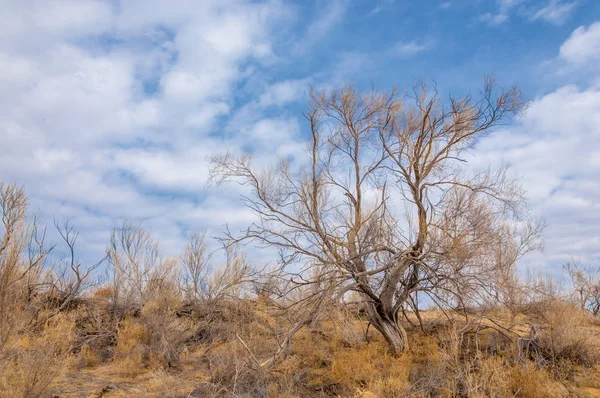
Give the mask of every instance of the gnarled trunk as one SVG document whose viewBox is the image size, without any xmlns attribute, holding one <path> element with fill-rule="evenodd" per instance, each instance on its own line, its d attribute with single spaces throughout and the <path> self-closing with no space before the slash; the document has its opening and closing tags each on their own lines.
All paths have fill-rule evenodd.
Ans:
<svg viewBox="0 0 600 398">
<path fill-rule="evenodd" d="M 397 312 L 389 311 L 383 310 L 380 305 L 370 304 L 367 308 L 367 317 L 369 321 L 382 335 L 388 344 L 390 352 L 393 356 L 398 356 L 408 349 L 408 343 L 406 331 L 404 329 L 399 323 L 397 317 Z"/>
</svg>

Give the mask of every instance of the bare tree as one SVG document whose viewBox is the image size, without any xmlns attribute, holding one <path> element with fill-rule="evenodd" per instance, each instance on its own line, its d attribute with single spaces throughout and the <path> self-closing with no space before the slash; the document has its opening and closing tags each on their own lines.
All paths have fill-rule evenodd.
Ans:
<svg viewBox="0 0 600 398">
<path fill-rule="evenodd" d="M 7 185 L 0 183 L 0 206 L 3 234 L 0 244 L 0 349 L 4 346 L 14 326 L 12 317 L 13 307 L 18 299 L 18 293 L 15 288 L 15 284 L 22 279 L 22 271 L 21 254 L 25 247 L 25 219 L 27 207 L 27 201 L 23 190 L 13 185 Z"/>
<path fill-rule="evenodd" d="M 567 272 L 571 279 L 574 297 L 581 309 L 586 309 L 596 316 L 600 315 L 600 266 L 595 267 L 583 265 L 577 261 L 571 261 L 564 266 L 565 271 Z"/>
<path fill-rule="evenodd" d="M 207 278 L 207 288 L 205 294 L 205 298 L 212 300 L 216 300 L 226 298 L 239 298 L 246 287 L 249 284 L 254 280 L 254 271 L 249 264 L 245 256 L 234 246 L 227 246 L 225 252 L 225 262 L 223 266 L 212 268 L 210 273 Z"/>
<path fill-rule="evenodd" d="M 181 259 L 182 265 L 182 285 L 185 293 L 188 299 L 196 300 L 201 298 L 207 290 L 206 281 L 209 271 L 209 258 L 205 241 L 205 233 L 193 233 L 190 238 L 184 249 Z"/>
<path fill-rule="evenodd" d="M 183 288 L 188 298 L 196 300 L 218 300 L 226 298 L 238 298 L 244 287 L 254 281 L 254 272 L 248 263 L 246 257 L 233 245 L 226 245 L 224 262 L 223 266 L 215 266 L 212 255 L 208 253 L 205 238 L 205 233 L 193 233 L 186 245 L 181 259 L 182 265 L 182 282 Z"/>
<path fill-rule="evenodd" d="M 15 185 L 0 183 L 0 214 L 1 220 L 0 231 L 2 235 L 0 239 L 0 349 L 4 345 L 19 323 L 22 327 L 29 326 L 36 311 L 30 311 L 31 301 L 45 286 L 43 272 L 46 259 L 53 248 L 45 243 L 45 229 L 40 227 L 37 218 L 29 220 L 27 216 L 28 201 L 23 189 Z M 15 311 L 18 307 L 22 311 Z"/>
<path fill-rule="evenodd" d="M 464 155 L 479 139 L 523 109 L 518 89 L 497 92 L 493 79 L 487 79 L 479 97 L 449 98 L 445 103 L 434 89 L 432 93 L 424 83 L 402 100 L 395 90 L 389 93 L 371 92 L 361 96 L 352 86 L 321 93 L 310 92 L 310 110 L 306 114 L 310 127 L 308 158 L 299 167 L 281 158 L 276 166 L 261 170 L 253 166 L 251 156 L 236 157 L 229 153 L 212 158 L 212 175 L 220 182 L 231 180 L 250 186 L 251 191 L 242 201 L 260 217 L 239 237 L 229 239 L 250 240 L 280 249 L 282 269 L 297 286 L 316 285 L 330 289 L 339 297 L 350 291 L 358 292 L 365 302 L 369 321 L 386 339 L 392 352 L 397 355 L 407 347 L 406 333 L 398 321 L 398 314 L 415 292 L 424 292 L 438 306 L 452 305 L 492 289 L 491 276 L 500 268 L 512 267 L 515 260 L 536 246 L 540 228 L 522 217 L 526 209 L 521 189 L 503 168 L 469 172 Z M 511 255 L 500 259 L 498 248 L 511 246 Z"/>
<path fill-rule="evenodd" d="M 55 220 L 54 225 L 67 249 L 67 255 L 51 268 L 53 272 L 49 274 L 48 281 L 45 283 L 50 286 L 49 291 L 50 295 L 56 302 L 56 310 L 39 319 L 37 323 L 39 326 L 64 310 L 90 286 L 89 276 L 105 261 L 106 257 L 91 266 L 85 267 L 83 263 L 77 258 L 76 251 L 76 242 L 79 235 L 68 221 L 61 225 Z"/>
<path fill-rule="evenodd" d="M 112 231 L 110 244 L 107 249 L 107 256 L 112 287 L 113 303 L 128 306 L 142 304 L 148 297 L 164 288 L 170 288 L 177 280 L 177 265 L 175 260 L 161 257 L 158 243 L 148 231 L 126 220 L 121 227 Z"/>
</svg>

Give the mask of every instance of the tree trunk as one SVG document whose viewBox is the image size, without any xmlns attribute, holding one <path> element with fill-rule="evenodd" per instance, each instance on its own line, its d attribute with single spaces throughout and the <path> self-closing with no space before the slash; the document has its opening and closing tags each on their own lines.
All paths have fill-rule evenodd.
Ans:
<svg viewBox="0 0 600 398">
<path fill-rule="evenodd" d="M 408 344 L 406 330 L 398 323 L 397 314 L 390 313 L 382 310 L 380 305 L 379 307 L 373 304 L 367 307 L 367 315 L 370 322 L 382 335 L 388 344 L 390 352 L 393 356 L 398 356 L 408 349 Z"/>
</svg>

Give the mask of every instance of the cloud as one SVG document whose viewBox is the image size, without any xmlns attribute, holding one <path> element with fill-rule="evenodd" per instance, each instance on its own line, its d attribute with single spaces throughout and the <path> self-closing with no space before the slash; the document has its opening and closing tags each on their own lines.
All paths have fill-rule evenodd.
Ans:
<svg viewBox="0 0 600 398">
<path fill-rule="evenodd" d="M 374 62 L 374 59 L 380 55 L 376 53 L 368 53 L 357 51 L 351 51 L 347 52 L 344 52 L 338 55 L 336 64 L 331 69 L 328 78 L 328 83 L 319 88 L 324 89 L 332 85 L 341 84 L 345 83 L 350 79 L 354 78 L 356 75 L 363 74 L 365 70 L 369 70 Z"/>
<path fill-rule="evenodd" d="M 303 94 L 307 91 L 310 79 L 294 79 L 290 80 L 285 80 L 274 84 L 267 88 L 268 89 L 259 96 L 259 103 L 262 107 L 275 106 L 282 106 L 292 102 L 297 101 L 302 98 Z"/>
<path fill-rule="evenodd" d="M 394 6 L 395 0 L 379 0 L 377 5 L 373 8 L 369 14 L 371 16 L 381 13 L 381 12 Z"/>
<path fill-rule="evenodd" d="M 536 1 L 514 0 L 497 0 L 497 10 L 494 12 L 489 11 L 482 14 L 476 19 L 480 22 L 486 23 L 492 26 L 497 26 L 502 24 L 509 20 L 515 14 L 529 21 L 542 21 L 551 23 L 557 25 L 562 25 L 570 16 L 578 4 L 578 0 L 567 2 L 560 0 L 546 0 Z"/>
<path fill-rule="evenodd" d="M 508 15 L 500 13 L 501 14 L 493 14 L 488 12 L 483 14 L 478 17 L 478 20 L 481 22 L 487 23 L 492 26 L 496 26 L 501 24 L 507 21 L 508 19 Z"/>
<path fill-rule="evenodd" d="M 507 21 L 512 10 L 521 4 L 523 0 L 497 0 L 497 4 L 498 12 L 487 12 L 480 15 L 477 19 L 480 22 L 486 23 L 492 26 L 497 26 L 502 24 Z"/>
<path fill-rule="evenodd" d="M 531 16 L 531 20 L 543 20 L 554 24 L 559 25 L 563 24 L 571 14 L 577 5 L 577 2 L 571 2 L 563 3 L 559 0 L 551 0 L 546 6 L 538 10 Z"/>
<path fill-rule="evenodd" d="M 42 2 L 38 2 L 34 0 L 24 0 L 17 2 L 13 2 L 9 5 L 3 5 L 3 10 L 0 21 L 3 27 L 0 36 L 2 47 L 16 50 L 22 52 L 27 52 L 44 50 L 48 44 L 67 37 L 72 40 L 92 34 L 97 34 L 109 30 L 114 20 L 113 10 L 107 2 L 95 0 L 61 0 Z"/>
<path fill-rule="evenodd" d="M 32 201 L 32 209 L 40 208 L 51 218 L 71 219 L 81 232 L 82 250 L 99 254 L 108 237 L 108 230 L 126 216 L 142 221 L 164 241 L 167 252 L 173 252 L 187 230 L 203 228 L 216 232 L 226 220 L 244 220 L 241 209 L 233 210 L 238 194 L 226 189 L 215 191 L 206 187 L 208 154 L 224 150 L 251 147 L 252 141 L 239 130 L 214 136 L 215 129 L 226 128 L 223 119 L 238 105 L 234 97 L 242 92 L 237 86 L 252 76 L 255 70 L 272 57 L 277 35 L 272 34 L 290 12 L 277 0 L 260 2 L 241 0 L 191 2 L 176 0 L 166 8 L 162 2 L 153 0 L 114 2 L 83 0 L 47 2 L 23 1 L 6 4 L 0 17 L 3 27 L 0 33 L 0 67 L 4 72 L 0 78 L 0 180 L 24 185 Z M 250 125 L 259 136 L 253 139 L 272 154 L 278 144 L 282 151 L 294 152 L 294 141 L 282 133 L 278 137 L 273 130 L 297 133 L 295 121 L 288 130 L 284 121 L 277 123 L 257 120 Z M 291 101 L 295 85 L 291 81 L 274 87 L 264 101 Z"/>
<path fill-rule="evenodd" d="M 433 47 L 433 42 L 429 41 L 425 41 L 419 42 L 414 40 L 412 41 L 401 41 L 396 43 L 389 51 L 390 55 L 402 57 L 408 57 L 425 51 Z"/>
<path fill-rule="evenodd" d="M 295 48 L 296 55 L 303 55 L 313 46 L 321 40 L 338 24 L 342 21 L 349 5 L 347 0 L 335 0 L 330 2 L 328 7 L 320 9 L 317 9 L 318 15 L 307 27 L 305 35 L 297 44 Z"/>
<path fill-rule="evenodd" d="M 569 38 L 564 42 L 560 48 L 560 57 L 564 60 L 572 64 L 580 66 L 600 59 L 600 21 L 587 26 L 581 26 L 573 31 Z"/>
<path fill-rule="evenodd" d="M 503 11 L 506 11 L 511 9 L 521 4 L 522 4 L 523 0 L 497 0 L 498 7 Z"/>
<path fill-rule="evenodd" d="M 370 13 L 370 15 L 374 15 L 380 13 L 384 8 L 383 6 L 379 5 L 375 7 L 374 7 Z"/>
<path fill-rule="evenodd" d="M 593 263 L 600 261 L 600 206 L 596 198 L 600 197 L 600 187 L 597 183 L 597 177 L 600 173 L 600 164 L 597 160 L 600 155 L 600 88 L 581 89 L 571 84 L 534 100 L 525 116 L 515 126 L 498 132 L 478 145 L 480 155 L 473 162 L 482 166 L 489 162 L 496 164 L 507 162 L 511 164 L 513 173 L 519 176 L 536 213 L 546 218 L 547 226 L 545 233 L 546 245 L 545 256 L 540 259 L 542 265 L 548 265 L 556 269 L 572 256 L 579 256 L 584 261 Z"/>
</svg>

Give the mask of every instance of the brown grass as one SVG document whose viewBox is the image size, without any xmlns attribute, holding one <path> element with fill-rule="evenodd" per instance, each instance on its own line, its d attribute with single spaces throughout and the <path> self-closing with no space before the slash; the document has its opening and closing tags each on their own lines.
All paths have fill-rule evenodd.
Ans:
<svg viewBox="0 0 600 398">
<path fill-rule="evenodd" d="M 117 316 L 97 298 L 90 297 L 86 305 L 53 318 L 36 331 L 14 335 L 0 367 L 0 397 L 80 397 L 84 396 L 121 397 L 139 396 L 150 397 L 381 397 L 592 397 L 600 391 L 600 370 L 597 357 L 600 329 L 591 319 L 569 304 L 557 303 L 517 317 L 502 319 L 502 311 L 495 314 L 494 321 L 506 327 L 517 321 L 515 336 L 527 337 L 531 323 L 538 326 L 538 351 L 517 352 L 516 339 L 505 339 L 495 328 L 477 332 L 477 349 L 473 349 L 473 336 L 465 337 L 465 320 L 459 315 L 446 320 L 440 312 L 423 312 L 425 336 L 419 328 L 409 328 L 410 350 L 397 359 L 389 355 L 384 340 L 371 328 L 365 341 L 366 325 L 348 314 L 334 311 L 322 320 L 302 330 L 296 335 L 288 355 L 271 369 L 257 369 L 254 358 L 265 359 L 276 350 L 276 331 L 285 329 L 289 322 L 261 304 L 244 301 L 237 304 L 227 303 L 183 307 L 179 302 L 151 301 L 138 311 Z M 493 325 L 492 321 L 480 322 L 485 325 Z"/>
</svg>

